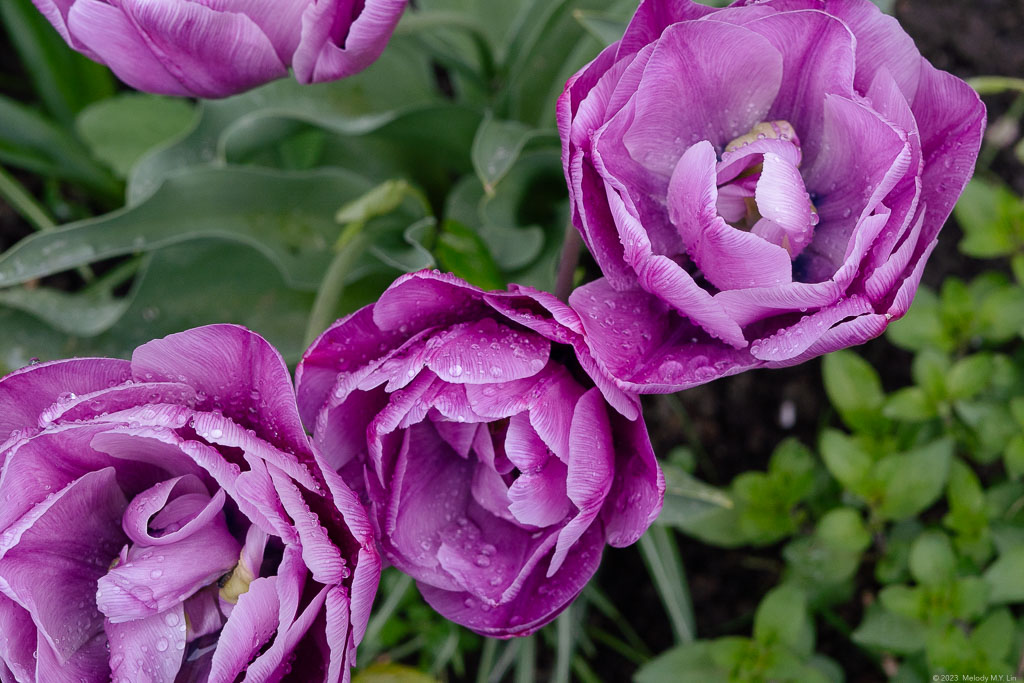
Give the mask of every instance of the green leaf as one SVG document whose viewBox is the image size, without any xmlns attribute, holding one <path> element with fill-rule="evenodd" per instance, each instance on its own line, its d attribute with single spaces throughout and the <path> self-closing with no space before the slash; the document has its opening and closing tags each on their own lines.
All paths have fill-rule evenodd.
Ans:
<svg viewBox="0 0 1024 683">
<path fill-rule="evenodd" d="M 371 666 L 357 673 L 352 679 L 352 683 L 438 683 L 435 678 L 415 669 L 395 663 L 379 663 Z"/>
<path fill-rule="evenodd" d="M 970 635 L 970 641 L 978 648 L 991 660 L 1004 660 L 1010 656 L 1013 645 L 1015 625 L 1010 610 L 1003 608 L 995 610 L 974 629 Z"/>
<path fill-rule="evenodd" d="M 863 620 L 852 635 L 852 640 L 862 646 L 893 653 L 909 655 L 924 649 L 927 630 L 920 622 L 895 614 L 877 605 L 872 605 L 866 612 Z"/>
<path fill-rule="evenodd" d="M 933 349 L 927 349 L 918 353 L 913 360 L 911 369 L 914 379 L 929 399 L 935 402 L 943 402 L 948 396 L 947 378 L 951 365 L 949 357 L 945 354 Z"/>
<path fill-rule="evenodd" d="M 446 220 L 440 233 L 434 253 L 441 267 L 479 287 L 488 290 L 505 289 L 506 282 L 486 245 L 478 234 L 463 224 L 453 220 Z"/>
<path fill-rule="evenodd" d="M 976 354 L 957 361 L 950 370 L 946 382 L 947 390 L 950 398 L 955 400 L 971 398 L 987 387 L 992 378 L 995 367 L 992 356 L 988 354 Z"/>
<path fill-rule="evenodd" d="M 825 388 L 831 402 L 839 412 L 844 421 L 851 429 L 873 431 L 885 425 L 881 415 L 881 409 L 885 399 L 878 373 L 870 365 L 854 352 L 849 350 L 841 350 L 828 355 L 823 360 L 823 377 Z"/>
<path fill-rule="evenodd" d="M 821 434 L 819 447 L 822 458 L 828 470 L 839 482 L 845 488 L 862 495 L 866 492 L 865 485 L 872 468 L 872 458 L 862 450 L 853 438 L 836 430 L 826 429 Z"/>
<path fill-rule="evenodd" d="M 1024 245 L 1024 202 L 1003 184 L 976 177 L 966 187 L 954 210 L 955 215 L 964 232 L 964 237 L 958 246 L 963 253 L 978 258 L 991 258 L 1008 255 Z"/>
<path fill-rule="evenodd" d="M 40 113 L 13 100 L 0 95 L 0 120 L 3 124 L 0 128 L 0 162 L 45 175 L 80 183 L 109 197 L 117 197 L 120 193 L 120 186 L 110 173 L 93 159 L 77 139 Z"/>
<path fill-rule="evenodd" d="M 911 422 L 917 422 L 933 418 L 938 415 L 937 406 L 921 388 L 914 386 L 898 390 L 888 396 L 882 412 L 887 418 Z"/>
<path fill-rule="evenodd" d="M 1014 479 L 1020 479 L 1024 474 L 1024 434 L 1018 434 L 1009 441 L 1004 452 L 1003 459 L 1007 472 L 1008 476 Z"/>
<path fill-rule="evenodd" d="M 816 536 L 824 542 L 837 548 L 847 549 L 856 552 L 861 552 L 867 549 L 871 543 L 871 536 L 866 527 L 860 512 L 852 508 L 847 507 L 833 508 L 821 518 L 816 529 Z"/>
<path fill-rule="evenodd" d="M 114 95 L 115 82 L 109 70 L 72 50 L 30 0 L 6 0 L 0 4 L 0 16 L 12 43 L 31 78 L 36 91 L 52 115 L 66 125 L 70 125 L 76 114 L 91 102 Z"/>
<path fill-rule="evenodd" d="M 920 287 L 908 312 L 903 318 L 894 322 L 887 327 L 886 336 L 895 345 L 906 350 L 917 351 L 928 348 L 932 348 L 944 351 L 951 351 L 955 349 L 957 341 L 944 326 L 938 298 L 932 291 L 925 287 Z"/>
<path fill-rule="evenodd" d="M 956 557 L 948 536 L 940 531 L 927 531 L 917 538 L 911 546 L 909 558 L 909 568 L 912 575 L 918 583 L 929 585 L 938 585 L 948 582 L 954 578 L 956 569 Z"/>
<path fill-rule="evenodd" d="M 291 173 L 245 168 L 208 168 L 174 176 L 155 194 L 140 205 L 27 238 L 0 256 L 0 284 L 16 284 L 99 260 L 200 238 L 215 237 L 237 241 L 260 249 L 279 269 L 291 286 L 315 290 L 331 258 L 330 246 L 339 232 L 333 217 L 339 205 L 368 191 L 367 180 L 341 169 L 302 173 Z M 403 232 L 417 217 L 414 204 L 407 213 L 398 212 L 374 224 L 373 239 L 381 243 L 389 239 L 401 241 Z M 380 269 L 391 270 L 395 265 L 367 258 L 361 267 L 353 270 L 350 281 Z M 412 266 L 425 267 L 430 261 L 420 262 Z"/>
<path fill-rule="evenodd" d="M 774 487 L 783 492 L 787 501 L 792 505 L 804 500 L 812 491 L 815 479 L 815 459 L 810 450 L 795 438 L 787 438 L 778 445 L 774 450 L 769 463 L 769 475 Z"/>
<path fill-rule="evenodd" d="M 23 311 L 34 316 L 47 323 L 57 330 L 73 336 L 84 337 L 94 336 L 110 328 L 127 310 L 129 303 L 126 299 L 114 299 L 104 292 L 93 292 L 71 293 L 46 287 L 15 287 L 0 290 L 0 304 Z"/>
<path fill-rule="evenodd" d="M 355 223 L 363 224 L 376 217 L 386 215 L 395 211 L 408 196 L 417 196 L 408 183 L 403 180 L 389 180 L 343 205 L 335 214 L 335 221 L 343 225 Z"/>
<path fill-rule="evenodd" d="M 813 626 L 807 614 L 806 597 L 802 591 L 788 584 L 784 584 L 772 590 L 763 600 L 755 613 L 753 635 L 755 640 L 765 645 L 770 646 L 779 643 L 786 645 L 795 652 L 808 656 L 813 652 L 814 635 Z"/>
<path fill-rule="evenodd" d="M 983 335 L 986 340 L 998 344 L 1005 343 L 1024 332 L 1024 288 L 1014 285 L 1002 285 L 982 297 L 977 313 L 976 333 Z"/>
<path fill-rule="evenodd" d="M 574 18 L 582 25 L 587 32 L 603 45 L 609 45 L 614 42 L 621 39 L 628 25 L 628 21 L 624 21 L 618 14 L 604 12 L 576 9 L 573 13 Z"/>
<path fill-rule="evenodd" d="M 1024 546 L 1019 546 L 1010 549 L 999 556 L 997 560 L 988 568 L 983 577 L 991 589 L 989 601 L 995 604 L 1024 602 Z"/>
<path fill-rule="evenodd" d="M 1011 258 L 1011 268 L 1015 278 L 1019 284 L 1024 285 L 1024 253 L 1018 253 Z"/>
<path fill-rule="evenodd" d="M 474 168 L 487 194 L 492 196 L 495 187 L 511 168 L 534 133 L 532 129 L 520 122 L 495 119 L 492 113 L 488 112 L 477 130 L 473 141 L 471 153 Z"/>
<path fill-rule="evenodd" d="M 106 163 L 122 178 L 126 177 L 134 163 L 152 148 L 182 134 L 193 125 L 196 114 L 195 107 L 185 100 L 137 93 L 131 93 L 96 102 L 80 113 L 75 124 L 79 135 L 96 158 Z"/>
<path fill-rule="evenodd" d="M 673 648 L 663 653 L 640 668 L 633 678 L 634 683 L 727 683 L 729 679 L 728 673 L 717 665 L 710 652 L 711 643 L 701 641 Z"/>
<path fill-rule="evenodd" d="M 947 478 L 954 449 L 953 440 L 947 437 L 935 441 L 907 453 L 885 457 L 876 464 L 874 474 L 881 483 L 883 496 L 877 512 L 884 518 L 896 520 L 910 517 L 920 512 L 936 501 L 941 494 Z"/>
<path fill-rule="evenodd" d="M 667 463 L 662 463 L 666 484 L 664 503 L 658 521 L 675 527 L 715 545 L 734 546 L 743 543 L 745 539 L 739 531 L 734 501 L 726 492 L 706 484 L 679 468 Z"/>
</svg>

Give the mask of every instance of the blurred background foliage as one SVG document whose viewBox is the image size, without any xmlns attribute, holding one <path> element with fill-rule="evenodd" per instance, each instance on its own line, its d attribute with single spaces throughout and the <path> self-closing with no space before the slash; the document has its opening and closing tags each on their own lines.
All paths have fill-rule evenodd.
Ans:
<svg viewBox="0 0 1024 683">
<path fill-rule="evenodd" d="M 502 642 L 481 638 L 436 616 L 420 599 L 410 579 L 388 569 L 361 652 L 357 683 L 615 681 L 644 683 L 740 681 L 926 681 L 936 674 L 1017 674 L 1024 662 L 1024 347 L 1024 141 L 1024 83 L 1012 71 L 973 79 L 993 114 L 977 177 L 964 195 L 910 313 L 877 342 L 796 369 L 731 378 L 677 397 L 651 398 L 645 408 L 669 487 L 664 513 L 635 549 L 609 550 L 598 578 L 556 623 L 527 639 Z M 107 71 L 69 51 L 28 0 L 0 0 L 5 37 L 0 63 L 0 367 L 4 373 L 38 359 L 97 354 L 125 357 L 143 341 L 208 322 L 238 322 L 263 334 L 294 364 L 311 337 L 335 318 L 373 300 L 399 273 L 436 266 L 490 289 L 516 282 L 550 290 L 569 215 L 553 109 L 566 79 L 622 31 L 636 0 L 416 0 L 380 61 L 358 77 L 306 88 L 286 79 L 226 100 L 194 102 L 128 92 Z M 877 3 L 912 20 L 933 9 L 909 2 Z M 939 66 L 977 77 L 986 67 L 955 60 Z M 594 273 L 585 259 L 577 276 Z"/>
</svg>

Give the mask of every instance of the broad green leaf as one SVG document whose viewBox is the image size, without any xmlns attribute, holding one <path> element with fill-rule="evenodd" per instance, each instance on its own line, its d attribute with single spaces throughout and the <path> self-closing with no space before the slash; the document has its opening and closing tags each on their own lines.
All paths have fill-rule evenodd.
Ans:
<svg viewBox="0 0 1024 683">
<path fill-rule="evenodd" d="M 769 464 L 769 475 L 775 486 L 783 491 L 787 500 L 792 504 L 799 502 L 808 496 L 813 488 L 815 477 L 815 459 L 810 450 L 795 438 L 787 438 L 778 445 L 773 452 Z"/>
<path fill-rule="evenodd" d="M 49 324 L 56 330 L 73 336 L 90 337 L 109 329 L 127 310 L 129 303 L 126 299 L 115 299 L 104 293 L 71 293 L 47 287 L 19 287 L 0 289 L 0 305 L 21 310 Z"/>
<path fill-rule="evenodd" d="M 37 317 L 12 308 L 0 306 L 0 329 L 4 330 L 0 338 L 0 377 L 29 364 L 35 359 L 48 360 L 70 356 L 74 351 L 73 342 L 64 335 L 56 332 Z"/>
<path fill-rule="evenodd" d="M 898 347 L 913 351 L 930 348 L 946 351 L 955 350 L 956 341 L 945 328 L 942 321 L 939 301 L 935 293 L 925 287 L 920 287 L 915 296 L 913 304 L 905 316 L 889 325 L 886 332 L 887 338 Z"/>
<path fill-rule="evenodd" d="M 91 102 L 114 95 L 115 82 L 109 70 L 72 50 L 30 0 L 4 0 L 0 5 L 0 16 L 13 45 L 30 76 L 36 91 L 52 115 L 66 125 L 70 125 L 76 114 Z"/>
<path fill-rule="evenodd" d="M 1024 474 L 1024 434 L 1018 434 L 1009 441 L 1003 455 L 1004 464 L 1006 468 L 1008 476 L 1014 479 L 1020 479 Z"/>
<path fill-rule="evenodd" d="M 770 591 L 760 604 L 755 614 L 753 633 L 754 639 L 765 645 L 771 646 L 777 643 L 783 644 L 798 653 L 809 656 L 813 650 L 814 640 L 813 625 L 808 618 L 806 597 L 802 591 L 788 584 L 784 584 Z"/>
<path fill-rule="evenodd" d="M 730 680 L 727 672 L 718 666 L 712 657 L 710 651 L 711 644 L 703 641 L 698 642 L 670 649 L 642 666 L 633 679 L 634 683 L 726 683 Z"/>
<path fill-rule="evenodd" d="M 126 177 L 134 163 L 149 150 L 183 133 L 192 126 L 196 115 L 195 107 L 183 99 L 134 93 L 121 95 L 94 103 L 81 112 L 76 121 L 77 132 L 96 158 L 106 163 L 122 178 Z"/>
<path fill-rule="evenodd" d="M 822 458 L 828 470 L 839 482 L 843 487 L 863 495 L 872 464 L 872 458 L 861 449 L 854 439 L 836 430 L 828 429 L 821 433 L 819 448 Z"/>
<path fill-rule="evenodd" d="M 621 39 L 628 25 L 619 14 L 578 9 L 573 12 L 574 18 L 583 26 L 586 31 L 602 45 L 609 45 L 614 42 Z"/>
<path fill-rule="evenodd" d="M 374 664 L 356 674 L 352 679 L 352 683 L 438 683 L 437 679 L 413 668 L 393 663 L 384 663 L 382 664 Z"/>
<path fill-rule="evenodd" d="M 65 130 L 39 112 L 9 98 L 0 96 L 0 156 L 0 162 L 45 175 L 82 184 L 103 194 L 108 198 L 118 196 L 121 188 L 112 175 L 92 158 L 80 142 Z"/>
<path fill-rule="evenodd" d="M 689 523 L 721 510 L 731 510 L 734 506 L 734 502 L 727 493 L 718 488 L 708 485 L 679 468 L 664 462 L 663 466 L 666 482 L 666 489 L 663 507 L 659 519 L 661 523 L 683 527 Z"/>
<path fill-rule="evenodd" d="M 1024 602 L 1024 550 L 1024 546 L 1019 546 L 1010 549 L 1002 554 L 998 558 L 984 573 L 984 578 L 991 589 L 989 597 L 990 602 L 995 604 Z"/>
<path fill-rule="evenodd" d="M 1006 607 L 994 611 L 973 630 L 970 635 L 970 641 L 978 648 L 991 660 L 1004 660 L 1011 654 L 1014 638 L 1014 621 L 1011 613 Z"/>
<path fill-rule="evenodd" d="M 992 356 L 987 354 L 976 354 L 959 360 L 950 368 L 946 383 L 948 393 L 950 398 L 954 400 L 971 398 L 987 387 L 992 378 L 995 368 Z"/>
<path fill-rule="evenodd" d="M 914 620 L 894 614 L 877 605 L 872 605 L 866 612 L 863 620 L 852 635 L 853 641 L 863 646 L 897 654 L 910 654 L 920 651 L 925 647 L 926 627 Z"/>
<path fill-rule="evenodd" d="M 73 223 L 55 231 L 34 234 L 0 256 L 0 284 L 16 284 L 102 259 L 159 248 L 193 239 L 215 237 L 237 241 L 261 250 L 276 265 L 291 285 L 315 290 L 331 256 L 330 248 L 340 231 L 333 218 L 339 206 L 369 190 L 367 180 L 341 169 L 292 174 L 258 169 L 208 168 L 174 176 L 144 203 L 94 219 Z M 418 215 L 397 213 L 372 225 L 374 240 L 395 239 Z M 386 265 L 377 259 L 368 259 L 351 276 L 352 281 Z"/>
<path fill-rule="evenodd" d="M 518 158 L 526 144 L 535 132 L 521 122 L 496 119 L 489 111 L 477 130 L 473 141 L 471 153 L 474 168 L 487 194 L 492 196 L 495 187 L 507 173 Z"/>
<path fill-rule="evenodd" d="M 882 498 L 877 512 L 884 518 L 896 520 L 914 516 L 936 501 L 941 494 L 946 483 L 954 448 L 954 442 L 947 437 L 935 441 L 907 453 L 885 457 L 875 465 L 874 475 L 882 484 Z"/>
<path fill-rule="evenodd" d="M 937 406 L 920 387 L 913 386 L 900 389 L 888 396 L 882 411 L 883 415 L 891 419 L 912 422 L 918 422 L 938 416 Z"/>
<path fill-rule="evenodd" d="M 291 79 L 280 79 L 245 93 L 221 100 L 202 101 L 196 123 L 190 132 L 169 146 L 149 152 L 133 167 L 128 184 L 128 203 L 133 204 L 154 193 L 167 176 L 186 167 L 208 165 L 230 154 L 244 157 L 248 145 L 267 141 L 254 133 L 265 119 L 289 119 L 315 125 L 344 135 L 363 135 L 377 130 L 400 118 L 404 114 L 441 101 L 434 85 L 432 67 L 426 57 L 406 40 L 390 41 L 388 48 L 374 64 L 359 74 L 339 81 L 304 86 Z M 430 127 L 428 131 L 420 130 L 420 136 L 439 134 L 463 134 L 465 124 L 459 119 L 458 125 Z M 376 161 L 368 149 L 364 151 L 364 162 Z M 396 176 L 392 168 L 379 181 Z M 448 113 L 457 108 L 452 105 L 444 105 Z"/>
<path fill-rule="evenodd" d="M 1024 202 L 1003 184 L 975 177 L 968 184 L 954 209 L 954 213 L 964 232 L 964 237 L 958 246 L 963 253 L 978 258 L 990 258 L 1009 255 L 1024 245 Z"/>
<path fill-rule="evenodd" d="M 987 341 L 994 343 L 1005 343 L 1024 333 L 1024 287 L 1013 285 L 1004 285 L 982 297 L 977 313 L 976 332 L 982 334 Z"/>
<path fill-rule="evenodd" d="M 860 512 L 852 508 L 847 507 L 833 508 L 820 519 L 815 533 L 818 538 L 834 547 L 859 552 L 866 550 L 871 545 L 871 536 L 866 527 Z"/>
<path fill-rule="evenodd" d="M 951 365 L 951 361 L 947 355 L 933 349 L 927 349 L 917 354 L 912 363 L 911 369 L 914 380 L 930 400 L 937 402 L 941 402 L 948 398 L 949 394 L 947 382 Z"/>
<path fill-rule="evenodd" d="M 506 282 L 486 245 L 478 234 L 468 227 L 456 221 L 447 220 L 442 227 L 434 251 L 439 264 L 444 269 L 485 290 L 505 289 Z"/>
<path fill-rule="evenodd" d="M 1018 253 L 1011 258 L 1011 266 L 1014 276 L 1018 283 L 1024 285 L 1024 253 Z"/>
<path fill-rule="evenodd" d="M 956 557 L 948 536 L 940 531 L 933 530 L 923 533 L 911 546 L 909 558 L 909 568 L 912 575 L 918 583 L 930 585 L 939 585 L 947 582 L 954 578 L 956 570 Z"/>
<path fill-rule="evenodd" d="M 839 412 L 844 421 L 851 429 L 872 431 L 884 427 L 884 420 L 880 414 L 885 398 L 879 377 L 873 367 L 854 352 L 849 350 L 841 350 L 828 355 L 823 360 L 823 377 L 825 388 L 831 402 Z"/>
</svg>

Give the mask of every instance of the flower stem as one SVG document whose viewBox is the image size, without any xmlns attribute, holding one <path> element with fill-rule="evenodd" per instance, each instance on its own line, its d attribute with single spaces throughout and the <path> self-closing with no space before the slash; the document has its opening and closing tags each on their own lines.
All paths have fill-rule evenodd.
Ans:
<svg viewBox="0 0 1024 683">
<path fill-rule="evenodd" d="M 44 209 L 6 169 L 0 167 L 0 197 L 5 200 L 37 230 L 44 232 L 55 229 L 57 225 Z"/>
<path fill-rule="evenodd" d="M 556 281 L 555 295 L 563 301 L 567 299 L 573 288 L 575 273 L 579 260 L 580 251 L 582 244 L 582 238 L 574 225 L 570 221 L 567 225 Z"/>
<path fill-rule="evenodd" d="M 307 327 L 304 345 L 309 346 L 328 326 L 334 320 L 337 304 L 344 290 L 345 280 L 354 262 L 362 253 L 368 241 L 368 237 L 362 231 L 364 221 L 354 221 L 346 226 L 337 244 L 336 253 L 328 268 L 314 301 Z"/>
</svg>

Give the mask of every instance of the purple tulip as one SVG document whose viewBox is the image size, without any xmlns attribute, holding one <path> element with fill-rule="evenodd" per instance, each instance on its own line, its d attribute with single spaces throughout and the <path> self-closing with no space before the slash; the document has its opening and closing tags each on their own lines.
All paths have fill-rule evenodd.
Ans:
<svg viewBox="0 0 1024 683">
<path fill-rule="evenodd" d="M 574 221 L 606 277 L 577 290 L 569 301 L 582 319 L 594 357 L 623 389 L 642 392 L 671 392 L 754 367 L 781 367 L 873 338 L 907 311 L 939 231 L 972 172 L 985 124 L 985 109 L 970 86 L 926 62 L 894 19 L 881 13 L 869 0 L 793 0 L 741 1 L 719 10 L 684 0 L 644 0 L 624 35 L 569 81 L 557 108 Z"/>
<path fill-rule="evenodd" d="M 246 681 L 279 681 L 290 671 L 293 680 L 347 681 L 379 579 L 380 563 L 364 508 L 333 471 L 322 471 L 301 424 L 288 371 L 279 354 L 262 338 L 238 326 L 218 325 L 184 332 L 138 347 L 131 360 L 75 359 L 29 366 L 0 380 L 0 507 L 0 681 L 232 682 L 244 671 Z"/>
<path fill-rule="evenodd" d="M 426 600 L 445 617 L 491 637 L 525 636 L 549 622 L 578 595 L 597 568 L 604 545 L 622 546 L 635 542 L 658 515 L 665 486 L 634 396 L 622 393 L 598 374 L 582 341 L 579 317 L 552 295 L 513 285 L 508 292 L 485 292 L 449 275 L 426 271 L 401 277 L 375 303 L 332 325 L 311 347 L 296 371 L 300 410 L 326 460 L 365 497 L 385 558 L 416 579 Z M 573 347 L 582 351 L 576 362 Z"/>
<path fill-rule="evenodd" d="M 121 80 L 139 90 L 162 94 L 212 98 L 228 96 L 287 75 L 290 66 L 301 84 L 334 80 L 362 71 L 381 54 L 405 7 L 407 0 L 161 0 L 32 0 L 70 46 L 94 60 L 108 65 Z"/>
</svg>

